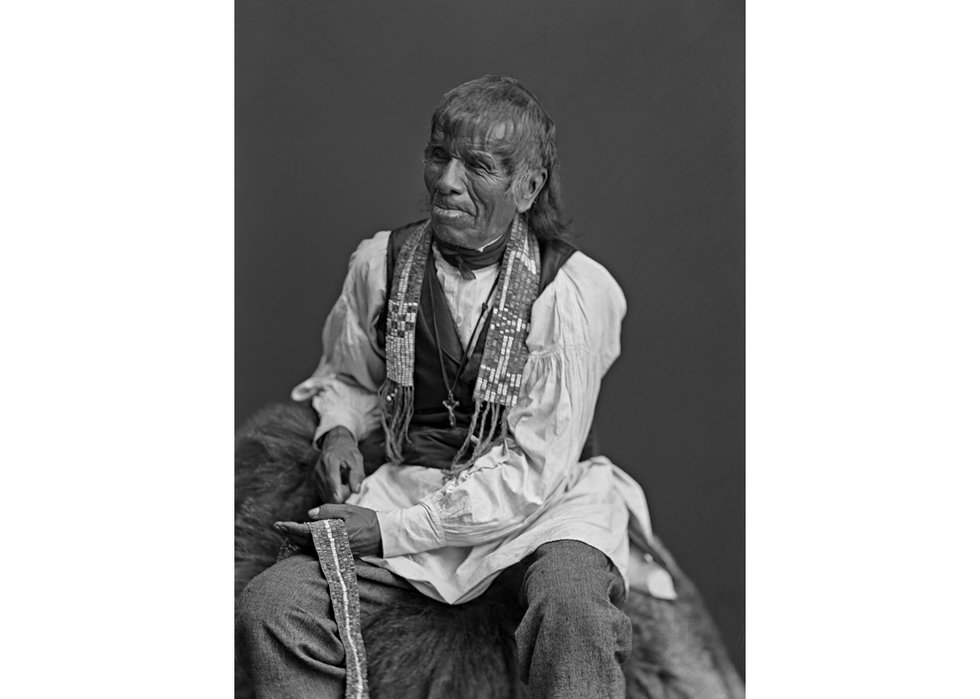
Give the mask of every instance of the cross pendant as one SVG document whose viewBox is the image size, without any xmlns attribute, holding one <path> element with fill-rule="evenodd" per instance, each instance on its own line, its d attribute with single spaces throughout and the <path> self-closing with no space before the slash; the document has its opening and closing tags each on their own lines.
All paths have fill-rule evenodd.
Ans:
<svg viewBox="0 0 980 699">
<path fill-rule="evenodd" d="M 459 404 L 459 402 L 455 400 L 453 394 L 450 392 L 447 399 L 442 402 L 442 403 L 448 412 L 450 427 L 455 429 L 456 425 L 456 419 L 454 411 Z"/>
</svg>

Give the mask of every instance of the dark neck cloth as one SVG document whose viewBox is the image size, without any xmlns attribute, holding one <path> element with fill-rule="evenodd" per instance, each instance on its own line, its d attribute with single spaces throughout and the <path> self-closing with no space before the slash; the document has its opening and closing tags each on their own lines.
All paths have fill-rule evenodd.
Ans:
<svg viewBox="0 0 980 699">
<path fill-rule="evenodd" d="M 504 254 L 510 236 L 509 232 L 482 250 L 467 248 L 451 243 L 443 241 L 436 236 L 432 236 L 436 247 L 445 260 L 458 269 L 463 278 L 470 280 L 475 278 L 473 270 L 485 268 L 500 262 Z"/>
</svg>

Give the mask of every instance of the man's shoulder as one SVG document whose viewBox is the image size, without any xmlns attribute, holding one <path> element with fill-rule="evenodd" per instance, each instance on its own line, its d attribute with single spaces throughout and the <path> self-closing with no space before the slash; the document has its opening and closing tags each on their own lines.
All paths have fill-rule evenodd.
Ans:
<svg viewBox="0 0 980 699">
<path fill-rule="evenodd" d="M 425 220 L 421 220 L 391 229 L 380 230 L 370 237 L 363 240 L 359 243 L 349 259 L 349 275 L 359 283 L 367 283 L 373 286 L 380 284 L 385 289 L 387 280 L 391 275 L 391 267 L 399 249 L 404 244 L 408 237 Z M 395 254 L 390 254 L 393 247 Z"/>
<path fill-rule="evenodd" d="M 568 257 L 556 276 L 556 282 L 562 282 L 582 292 L 587 296 L 597 295 L 602 296 L 610 296 L 618 299 L 624 296 L 621 288 L 611 273 L 600 263 L 579 249 Z"/>
<path fill-rule="evenodd" d="M 553 282 L 540 294 L 532 309 L 531 326 L 527 341 L 529 352 L 546 354 L 582 352 L 600 358 L 603 373 L 619 353 L 619 339 L 622 321 L 626 313 L 625 297 L 612 276 L 600 263 L 579 250 L 572 254 L 558 272 Z"/>
<path fill-rule="evenodd" d="M 421 224 L 425 222 L 425 219 L 394 228 L 379 230 L 372 236 L 360 242 L 351 257 L 351 266 L 361 266 L 374 264 L 379 260 L 385 260 L 391 247 L 400 248 L 405 242 L 410 234 Z"/>
<path fill-rule="evenodd" d="M 537 328 L 553 335 L 551 339 L 543 336 L 538 342 L 543 348 L 557 342 L 568 345 L 578 343 L 597 348 L 604 354 L 613 355 L 617 354 L 620 324 L 626 312 L 626 300 L 621 288 L 604 266 L 580 250 L 576 250 L 564 263 L 551 284 L 543 291 L 536 304 L 532 322 Z"/>
<path fill-rule="evenodd" d="M 366 284 L 372 286 L 384 280 L 387 248 L 391 231 L 381 230 L 370 237 L 360 241 L 351 255 L 348 264 L 348 281 L 357 284 Z"/>
<path fill-rule="evenodd" d="M 386 253 L 389 279 L 393 273 L 394 263 L 401 249 L 409 239 L 411 235 L 419 229 L 429 219 L 422 219 L 399 227 L 391 230 L 386 239 Z"/>
<path fill-rule="evenodd" d="M 422 219 L 391 229 L 389 239 L 392 244 L 403 244 L 414 231 L 427 222 L 428 219 Z"/>
<path fill-rule="evenodd" d="M 371 259 L 377 257 L 379 253 L 383 255 L 387 247 L 388 241 L 391 231 L 387 230 L 380 230 L 368 238 L 361 240 L 357 245 L 352 255 L 351 259 L 352 263 L 357 262 L 366 262 Z"/>
</svg>

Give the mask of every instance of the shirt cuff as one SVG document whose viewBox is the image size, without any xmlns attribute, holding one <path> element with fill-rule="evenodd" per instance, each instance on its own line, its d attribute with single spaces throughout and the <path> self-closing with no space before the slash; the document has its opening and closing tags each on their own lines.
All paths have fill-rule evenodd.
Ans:
<svg viewBox="0 0 980 699">
<path fill-rule="evenodd" d="M 364 422 L 355 411 L 332 405 L 328 408 L 319 403 L 315 397 L 313 406 L 320 415 L 320 422 L 314 434 L 313 444 L 319 448 L 323 437 L 331 430 L 337 427 L 344 427 L 349 430 L 357 441 L 363 439 L 366 433 Z"/>
<path fill-rule="evenodd" d="M 313 444 L 317 449 L 322 449 L 322 442 L 325 440 L 327 433 L 337 427 L 345 427 L 354 437 L 355 441 L 359 442 L 361 438 L 358 435 L 357 431 L 349 424 L 342 421 L 330 420 L 332 421 L 322 422 L 314 433 Z"/>
<path fill-rule="evenodd" d="M 383 546 L 383 556 L 387 558 L 427 551 L 445 546 L 445 537 L 439 522 L 430 508 L 425 502 L 417 505 L 406 508 L 377 513 Z"/>
</svg>

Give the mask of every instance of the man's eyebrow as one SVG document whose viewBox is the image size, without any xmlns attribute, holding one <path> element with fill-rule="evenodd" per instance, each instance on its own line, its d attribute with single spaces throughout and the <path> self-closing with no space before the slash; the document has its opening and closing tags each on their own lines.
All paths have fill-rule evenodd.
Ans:
<svg viewBox="0 0 980 699">
<path fill-rule="evenodd" d="M 496 162 L 494 154 L 490 152 L 480 149 L 464 146 L 459 149 L 461 155 L 478 160 L 490 162 Z"/>
<path fill-rule="evenodd" d="M 489 162 L 498 165 L 503 163 L 506 158 L 506 153 L 504 148 L 497 147 L 493 144 L 482 143 L 478 145 L 464 142 L 455 145 L 460 154 L 469 157 Z"/>
<path fill-rule="evenodd" d="M 425 150 L 430 153 L 438 150 L 457 155 L 462 158 L 481 163 L 495 169 L 506 169 L 512 150 L 511 144 L 502 139 L 494 139 L 473 141 L 462 137 L 456 137 L 441 130 L 433 130 Z"/>
</svg>

